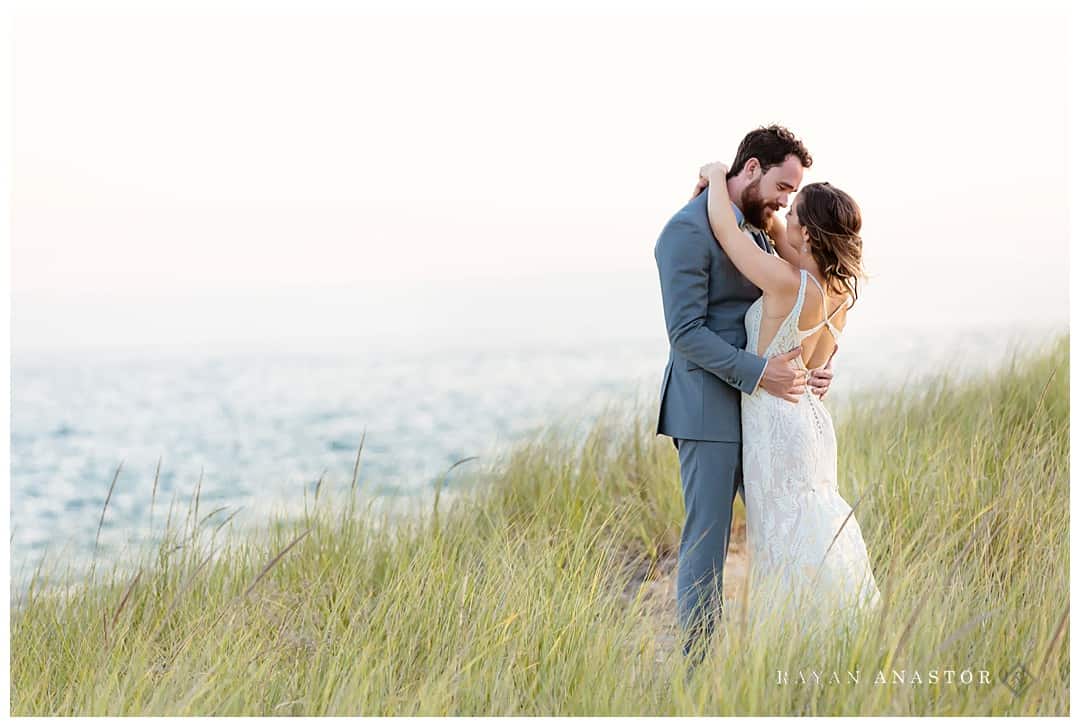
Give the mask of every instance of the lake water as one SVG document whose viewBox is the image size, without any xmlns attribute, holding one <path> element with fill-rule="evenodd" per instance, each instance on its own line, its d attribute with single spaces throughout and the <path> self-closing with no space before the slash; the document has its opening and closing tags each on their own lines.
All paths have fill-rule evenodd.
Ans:
<svg viewBox="0 0 1080 727">
<path fill-rule="evenodd" d="M 469 350 L 291 353 L 103 354 L 99 353 L 15 355 L 12 363 L 11 550 L 13 596 L 23 588 L 46 550 L 82 567 L 92 554 L 103 504 L 117 466 L 122 465 L 101 532 L 98 560 L 106 562 L 159 533 L 174 495 L 181 519 L 201 475 L 200 516 L 225 505 L 211 525 L 241 507 L 236 525 L 262 524 L 271 512 L 300 512 L 324 471 L 323 487 L 347 492 L 362 435 L 365 439 L 358 486 L 387 500 L 430 492 L 452 464 L 468 456 L 481 458 L 456 469 L 448 482 L 451 490 L 499 451 L 557 420 L 583 430 L 606 404 L 629 405 L 652 416 L 668 351 L 665 339 L 652 337 L 595 344 L 518 346 L 511 350 Z M 998 364 L 1011 345 L 1032 348 L 1067 330 L 1064 322 L 1037 326 L 897 329 L 845 338 L 836 360 L 832 402 L 947 368 L 956 373 L 981 371 Z M 152 483 L 159 457 L 162 461 L 152 531 L 149 527 Z"/>
</svg>

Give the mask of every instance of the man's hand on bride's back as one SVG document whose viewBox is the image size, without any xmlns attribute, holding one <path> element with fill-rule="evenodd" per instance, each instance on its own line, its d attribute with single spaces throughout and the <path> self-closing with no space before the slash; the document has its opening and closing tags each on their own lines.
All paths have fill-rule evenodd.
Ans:
<svg viewBox="0 0 1080 727">
<path fill-rule="evenodd" d="M 838 349 L 838 344 L 834 344 L 834 349 L 825 366 L 810 370 L 808 383 L 811 388 L 811 392 L 820 399 L 824 398 L 832 381 L 833 375 L 831 364 L 833 358 Z"/>
<path fill-rule="evenodd" d="M 792 365 L 792 361 L 798 357 L 802 351 L 800 346 L 788 352 L 776 355 L 768 359 L 764 372 L 759 384 L 764 389 L 772 395 L 794 403 L 798 402 L 801 396 L 805 394 L 807 381 L 807 372 Z"/>
</svg>

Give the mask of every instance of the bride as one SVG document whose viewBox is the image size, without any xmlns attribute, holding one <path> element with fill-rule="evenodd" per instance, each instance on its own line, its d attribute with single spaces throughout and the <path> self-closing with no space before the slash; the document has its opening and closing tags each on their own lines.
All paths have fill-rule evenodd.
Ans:
<svg viewBox="0 0 1080 727">
<path fill-rule="evenodd" d="M 836 439 L 832 418 L 821 400 L 808 391 L 795 404 L 758 389 L 752 395 L 742 394 L 743 468 L 749 559 L 749 615 L 755 618 L 772 613 L 802 629 L 820 625 L 838 616 L 841 623 L 852 624 L 859 608 L 875 608 L 880 600 L 863 537 L 851 507 L 838 492 Z M 857 283 L 861 270 L 860 210 L 850 196 L 825 182 L 806 185 L 791 204 L 785 220 L 771 215 L 766 231 L 780 256 L 763 251 L 739 226 L 726 187 L 727 167 L 719 163 L 703 166 L 699 186 L 707 185 L 710 228 L 735 267 L 764 293 L 746 311 L 747 349 L 765 358 L 802 346 L 797 365 L 808 369 L 824 366 L 834 353 L 848 313 L 857 298 Z"/>
</svg>

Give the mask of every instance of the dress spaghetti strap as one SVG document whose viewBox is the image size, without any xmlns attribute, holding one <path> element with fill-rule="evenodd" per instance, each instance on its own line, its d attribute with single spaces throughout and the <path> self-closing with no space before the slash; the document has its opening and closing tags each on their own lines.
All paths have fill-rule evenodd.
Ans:
<svg viewBox="0 0 1080 727">
<path fill-rule="evenodd" d="M 822 295 L 822 303 L 824 319 L 809 330 L 805 331 L 799 331 L 800 338 L 805 338 L 820 329 L 823 325 L 828 327 L 833 336 L 834 340 L 838 341 L 840 332 L 832 323 L 832 318 L 843 308 L 847 299 L 843 302 L 834 310 L 832 314 L 827 314 L 827 306 L 828 298 L 822 286 L 814 276 L 803 270 L 802 272 L 804 276 L 812 280 L 819 289 Z"/>
</svg>

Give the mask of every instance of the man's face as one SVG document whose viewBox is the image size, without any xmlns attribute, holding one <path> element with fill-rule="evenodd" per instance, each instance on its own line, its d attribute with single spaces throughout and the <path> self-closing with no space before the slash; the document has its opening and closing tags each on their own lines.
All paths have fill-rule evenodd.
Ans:
<svg viewBox="0 0 1080 727">
<path fill-rule="evenodd" d="M 763 174 L 758 166 L 752 173 L 754 178 L 745 188 L 739 206 L 748 221 L 758 228 L 764 228 L 769 217 L 776 211 L 788 205 L 790 195 L 794 193 L 802 182 L 803 168 L 797 156 L 789 154 L 782 163 L 771 168 Z"/>
</svg>

